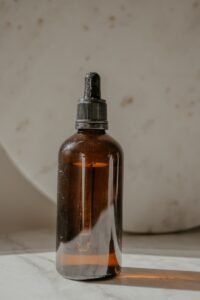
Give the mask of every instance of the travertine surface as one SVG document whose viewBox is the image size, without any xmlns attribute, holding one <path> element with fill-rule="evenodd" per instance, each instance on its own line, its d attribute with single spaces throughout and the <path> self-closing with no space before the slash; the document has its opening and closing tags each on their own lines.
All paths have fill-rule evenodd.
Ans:
<svg viewBox="0 0 200 300">
<path fill-rule="evenodd" d="M 68 300 L 83 299 L 81 300 L 92 299 L 102 300 L 105 299 L 123 299 L 132 300 L 136 299 L 175 300 L 199 300 L 200 294 L 197 284 L 200 284 L 200 280 L 196 281 L 196 272 L 194 276 L 194 284 L 192 284 L 192 275 L 190 271 L 198 272 L 199 277 L 200 265 L 199 259 L 176 259 L 161 257 L 158 261 L 156 257 L 137 255 L 124 255 L 124 266 L 128 266 L 130 273 L 125 272 L 121 274 L 121 279 L 118 278 L 111 281 L 87 283 L 77 282 L 72 281 L 62 278 L 55 270 L 54 253 L 36 253 L 34 254 L 5 255 L 0 257 L 0 266 L 1 268 L 0 281 L 1 288 L 0 293 L 1 298 L 5 300 L 10 300 L 19 299 L 23 300 L 28 299 L 35 299 L 39 300 L 46 299 L 58 300 L 67 298 Z M 167 272 L 168 269 L 173 270 L 190 270 L 186 272 L 175 273 L 179 281 L 176 287 L 173 271 Z M 155 270 L 163 268 L 162 274 L 157 274 Z M 139 286 L 144 284 L 152 286 L 151 287 Z M 187 291 L 188 280 L 190 285 Z M 153 276 L 155 279 L 148 279 Z M 190 290 L 191 285 L 194 291 Z M 127 281 L 122 277 L 127 277 Z M 138 268 L 142 270 L 139 273 Z M 182 286 L 179 285 L 181 280 Z M 137 268 L 135 272 L 133 268 Z M 161 287 L 165 284 L 165 288 Z"/>
<path fill-rule="evenodd" d="M 145 236 L 143 236 L 143 243 L 140 244 L 140 249 L 133 248 L 135 243 L 134 236 L 130 236 L 125 238 L 124 249 L 128 248 L 130 253 L 132 250 L 136 254 L 127 254 L 125 250 L 123 256 L 123 267 L 121 275 L 114 279 L 110 280 L 84 283 L 72 281 L 63 278 L 55 271 L 55 264 L 54 239 L 55 235 L 51 230 L 42 230 L 36 231 L 21 232 L 0 236 L 0 298 L 6 300 L 22 299 L 20 300 L 33 299 L 41 300 L 44 299 L 66 299 L 70 300 L 85 299 L 95 299 L 99 300 L 108 299 L 123 299 L 132 300 L 136 299 L 177 300 L 198 300 L 200 297 L 200 257 L 195 257 L 188 247 L 187 254 L 191 253 L 191 257 L 185 257 L 181 256 L 176 253 L 176 257 L 171 254 L 167 256 L 161 255 L 149 255 L 149 240 L 147 236 L 145 248 Z M 162 245 L 156 237 L 153 237 L 154 241 L 151 246 L 151 251 L 157 242 L 158 249 Z M 168 248 L 171 243 L 171 252 L 173 249 L 173 240 L 176 245 L 175 240 L 178 236 L 171 236 L 170 243 L 168 239 Z M 190 242 L 195 244 L 195 238 L 192 234 Z M 185 237 L 185 246 L 188 242 L 188 237 Z M 181 248 L 184 246 L 184 239 L 182 238 Z M 137 254 L 142 251 L 146 251 L 146 254 Z"/>
</svg>

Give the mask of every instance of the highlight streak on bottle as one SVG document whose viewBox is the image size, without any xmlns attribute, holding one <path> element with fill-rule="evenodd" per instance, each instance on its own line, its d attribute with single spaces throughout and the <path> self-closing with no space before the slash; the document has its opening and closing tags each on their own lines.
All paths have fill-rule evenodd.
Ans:
<svg viewBox="0 0 200 300">
<path fill-rule="evenodd" d="M 77 245 L 80 252 L 85 252 L 89 251 L 90 247 L 90 243 L 92 227 L 92 210 L 94 198 L 94 169 L 92 165 L 88 166 L 87 166 L 86 162 L 86 158 L 83 154 L 81 157 L 81 182 L 82 180 L 81 187 L 81 219 L 82 221 L 81 226 L 81 230 L 79 240 Z M 85 192 L 89 190 L 91 192 Z"/>
<path fill-rule="evenodd" d="M 113 158 L 111 155 L 109 158 L 109 171 L 108 186 L 108 206 L 110 206 L 112 204 L 113 200 L 113 181 L 114 173 Z"/>
<path fill-rule="evenodd" d="M 81 201 L 82 207 L 82 230 L 86 229 L 85 228 L 85 184 L 86 186 L 85 177 L 85 173 L 86 169 L 85 164 L 85 156 L 81 156 L 81 166 L 82 182 L 82 203 Z"/>
<path fill-rule="evenodd" d="M 119 154 L 117 154 L 116 157 L 117 157 L 116 162 L 117 162 L 117 166 L 116 171 L 117 169 L 116 174 L 116 180 L 115 178 L 116 190 L 114 200 L 115 204 L 118 198 L 119 183 Z"/>
</svg>

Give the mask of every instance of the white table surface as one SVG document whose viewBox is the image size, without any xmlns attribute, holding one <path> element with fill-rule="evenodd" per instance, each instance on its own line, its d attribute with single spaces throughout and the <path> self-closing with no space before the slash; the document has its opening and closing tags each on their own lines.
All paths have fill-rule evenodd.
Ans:
<svg viewBox="0 0 200 300">
<path fill-rule="evenodd" d="M 123 269 L 121 275 L 114 279 L 87 283 L 72 281 L 63 278 L 55 271 L 55 252 L 52 250 L 53 246 L 54 236 L 51 231 L 45 230 L 40 231 L 24 232 L 4 235 L 0 236 L 0 299 L 5 300 L 19 299 L 22 300 L 58 299 L 76 300 L 93 299 L 97 300 L 106 299 L 124 299 L 128 300 L 141 299 L 150 299 L 191 300 L 200 299 L 200 259 L 197 255 L 187 256 L 178 256 L 177 249 L 175 255 L 163 255 L 141 254 L 137 235 L 135 242 L 136 246 L 131 253 L 123 253 Z M 131 238 L 134 242 L 134 236 L 129 236 L 125 238 L 126 247 L 123 248 L 131 250 Z M 152 239 L 159 240 L 159 236 Z M 142 237 L 144 244 L 145 236 Z M 189 239 L 185 237 L 186 243 Z M 146 237 L 147 241 L 150 237 Z M 157 249 L 159 247 L 157 242 Z"/>
</svg>

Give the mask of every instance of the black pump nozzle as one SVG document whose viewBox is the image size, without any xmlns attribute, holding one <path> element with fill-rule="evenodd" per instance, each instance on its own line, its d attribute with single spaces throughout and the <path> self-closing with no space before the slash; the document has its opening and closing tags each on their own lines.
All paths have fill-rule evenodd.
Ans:
<svg viewBox="0 0 200 300">
<path fill-rule="evenodd" d="M 107 116 L 107 108 L 106 101 L 102 99 L 101 98 L 100 75 L 94 72 L 91 72 L 86 74 L 85 81 L 85 88 L 84 97 L 79 100 L 78 108 L 77 113 L 76 128 L 81 129 L 107 129 L 108 127 Z"/>
<path fill-rule="evenodd" d="M 88 73 L 87 72 L 85 79 L 85 87 L 84 98 L 88 99 L 89 98 L 93 98 L 100 99 L 101 97 L 100 77 L 98 73 L 92 72 Z"/>
</svg>

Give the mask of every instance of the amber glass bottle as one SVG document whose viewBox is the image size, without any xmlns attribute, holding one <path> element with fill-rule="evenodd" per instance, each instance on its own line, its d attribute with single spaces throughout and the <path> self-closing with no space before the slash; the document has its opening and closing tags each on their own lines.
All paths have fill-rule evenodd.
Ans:
<svg viewBox="0 0 200 300">
<path fill-rule="evenodd" d="M 76 123 L 77 133 L 64 142 L 59 151 L 58 188 L 57 223 L 57 270 L 65 277 L 78 280 L 85 280 L 102 278 L 115 275 L 120 271 L 121 259 L 122 217 L 122 198 L 123 164 L 123 154 L 121 148 L 118 143 L 105 132 L 107 128 L 107 121 L 106 102 L 100 98 L 100 76 L 96 73 L 90 73 L 86 75 L 85 88 L 85 95 L 80 101 L 78 105 L 77 119 Z"/>
</svg>

